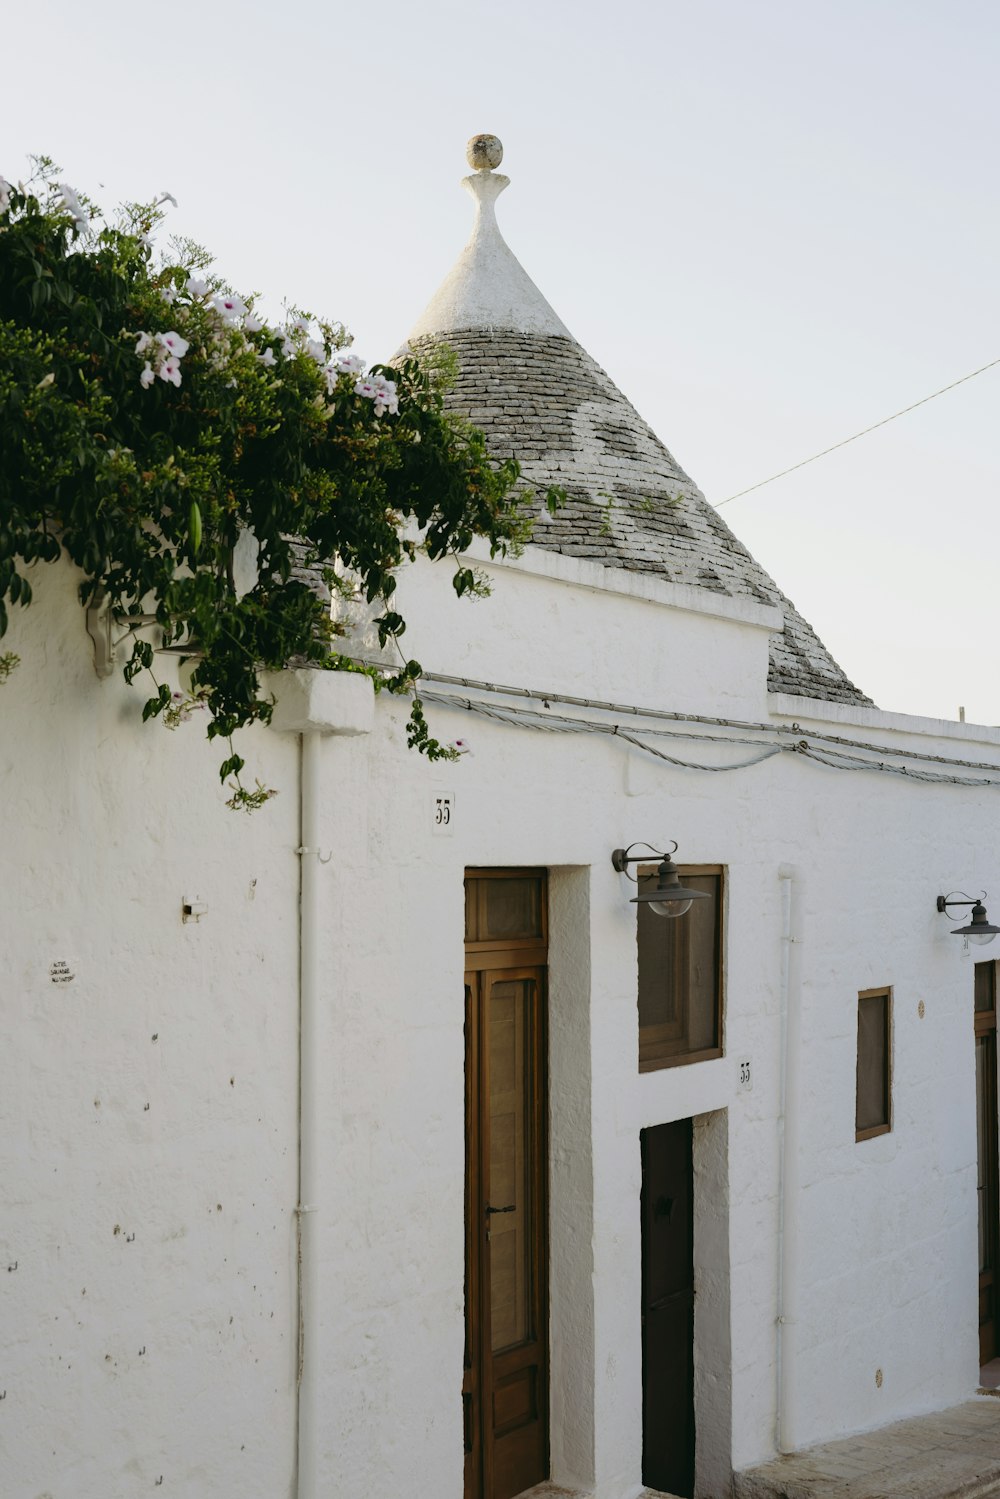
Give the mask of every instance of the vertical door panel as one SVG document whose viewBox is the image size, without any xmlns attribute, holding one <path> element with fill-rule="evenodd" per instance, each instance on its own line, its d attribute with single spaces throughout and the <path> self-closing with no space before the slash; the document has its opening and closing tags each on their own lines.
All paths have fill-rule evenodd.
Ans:
<svg viewBox="0 0 1000 1499">
<path fill-rule="evenodd" d="M 548 1477 L 548 1373 L 546 1147 L 544 968 L 530 959 L 544 959 L 544 881 L 537 874 L 468 879 L 466 1067 L 467 1089 L 467 1187 L 466 1366 L 463 1393 L 466 1418 L 466 1499 L 510 1499 Z"/>
<path fill-rule="evenodd" d="M 979 1232 L 979 1330 L 981 1367 L 997 1356 L 998 1348 L 1000 1253 L 1000 1180 L 998 1176 L 998 1136 L 996 962 L 975 964 L 975 1012 L 974 1019 L 976 1054 L 977 1182 Z"/>
<path fill-rule="evenodd" d="M 692 1120 L 687 1119 L 645 1130 L 641 1133 L 642 1167 L 641 1219 L 642 1233 L 643 1477 L 646 1486 L 690 1499 L 693 1494 L 695 1433 L 693 1386 L 693 1201 Z"/>
</svg>

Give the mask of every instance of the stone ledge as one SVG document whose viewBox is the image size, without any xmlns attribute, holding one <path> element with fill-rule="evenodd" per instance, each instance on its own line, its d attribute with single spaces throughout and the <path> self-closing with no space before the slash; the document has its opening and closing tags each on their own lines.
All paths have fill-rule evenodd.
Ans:
<svg viewBox="0 0 1000 1499">
<path fill-rule="evenodd" d="M 370 678 L 360 673 L 301 668 L 264 674 L 264 690 L 274 696 L 275 704 L 270 726 L 278 732 L 304 733 L 311 732 L 349 736 L 368 734 L 374 726 L 374 684 Z"/>
</svg>

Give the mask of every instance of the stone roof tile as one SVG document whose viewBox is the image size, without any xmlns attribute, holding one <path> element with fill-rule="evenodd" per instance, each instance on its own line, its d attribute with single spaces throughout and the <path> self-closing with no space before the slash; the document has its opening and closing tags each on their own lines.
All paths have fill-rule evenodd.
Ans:
<svg viewBox="0 0 1000 1499">
<path fill-rule="evenodd" d="M 556 483 L 567 491 L 567 500 L 554 517 L 539 507 L 531 543 L 542 548 L 601 561 L 602 565 L 658 574 L 669 580 L 733 597 L 747 597 L 782 608 L 785 629 L 772 637 L 768 686 L 773 691 L 830 701 L 864 704 L 871 702 L 849 679 L 801 615 L 738 539 L 608 376 L 573 338 L 561 335 L 478 327 L 449 331 L 443 336 L 458 358 L 458 374 L 447 399 L 450 407 L 470 417 L 484 432 L 494 454 L 518 457 L 527 486 L 539 492 Z M 426 335 L 410 339 L 417 355 L 435 340 Z M 500 371 L 502 379 L 486 381 L 484 369 Z"/>
</svg>

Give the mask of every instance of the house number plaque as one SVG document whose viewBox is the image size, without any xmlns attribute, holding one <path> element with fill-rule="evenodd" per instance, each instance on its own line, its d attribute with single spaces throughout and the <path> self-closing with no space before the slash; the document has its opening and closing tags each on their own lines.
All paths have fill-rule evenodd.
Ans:
<svg viewBox="0 0 1000 1499">
<path fill-rule="evenodd" d="M 434 792 L 431 799 L 432 821 L 432 831 L 437 835 L 446 836 L 452 834 L 454 830 L 455 812 L 455 800 L 454 793 Z"/>
</svg>

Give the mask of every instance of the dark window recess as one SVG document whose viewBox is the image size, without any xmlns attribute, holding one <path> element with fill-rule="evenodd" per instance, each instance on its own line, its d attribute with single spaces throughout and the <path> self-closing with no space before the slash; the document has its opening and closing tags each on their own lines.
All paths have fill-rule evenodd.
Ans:
<svg viewBox="0 0 1000 1499">
<path fill-rule="evenodd" d="M 858 1027 L 856 1113 L 856 1137 L 859 1141 L 891 1130 L 891 989 L 861 991 L 858 1000 Z"/>
<path fill-rule="evenodd" d="M 687 913 L 675 918 L 660 916 L 643 905 L 637 906 L 639 1045 L 639 1071 L 645 1071 L 722 1055 L 722 979 L 723 875 L 720 867 L 680 867 L 681 883 L 709 894 L 710 900 L 695 900 Z M 655 884 L 656 872 L 642 871 L 639 878 L 640 889 Z"/>
</svg>

